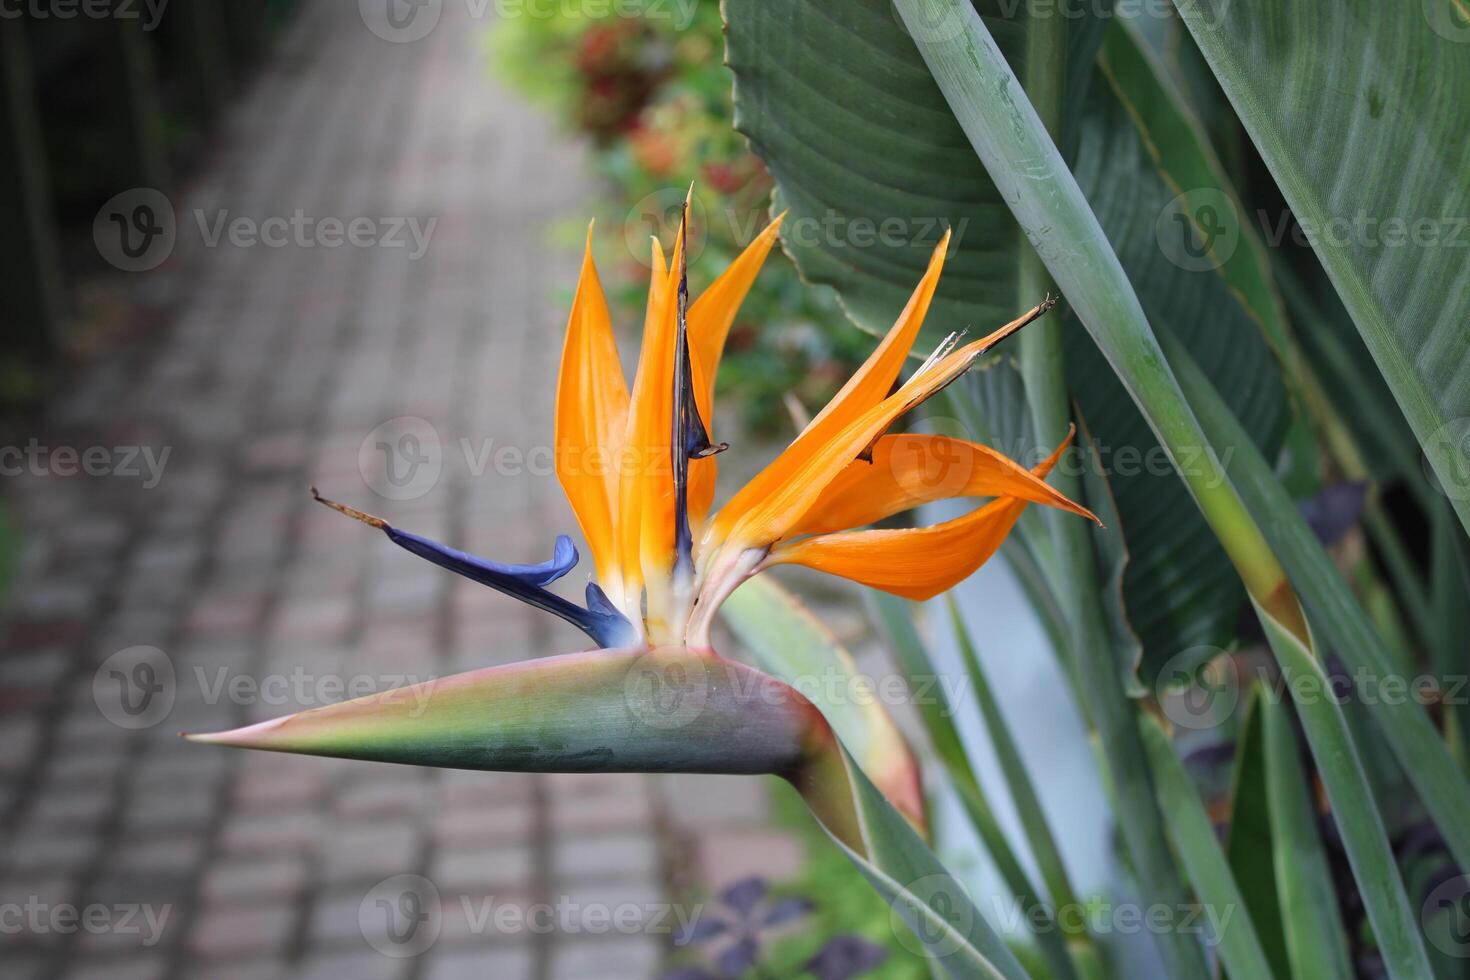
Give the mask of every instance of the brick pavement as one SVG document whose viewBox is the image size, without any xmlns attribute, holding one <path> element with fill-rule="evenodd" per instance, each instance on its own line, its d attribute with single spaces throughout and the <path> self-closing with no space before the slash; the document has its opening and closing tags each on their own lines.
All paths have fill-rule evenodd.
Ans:
<svg viewBox="0 0 1470 980">
<path fill-rule="evenodd" d="M 561 328 L 578 256 L 544 244 L 549 221 L 578 213 L 591 191 L 579 152 L 495 84 L 466 5 L 444 4 L 444 23 L 417 43 L 389 43 L 367 30 L 350 3 L 310 2 L 240 105 L 202 174 L 174 200 L 179 242 L 168 264 L 126 280 L 133 338 L 74 378 L 37 434 L 40 447 L 116 447 L 109 476 L 66 476 L 62 456 L 4 484 L 29 545 L 4 617 L 0 683 L 0 945 L 5 977 L 317 978 L 650 977 L 670 940 L 642 929 L 609 932 L 598 915 L 663 903 L 690 854 L 715 885 L 750 870 L 778 872 L 800 862 L 792 841 L 769 830 L 759 781 L 459 773 L 235 752 L 181 742 L 178 730 L 212 730 L 340 699 L 350 683 L 372 688 L 581 646 L 580 633 L 400 552 L 375 533 L 310 503 L 309 483 L 414 530 L 507 560 L 540 560 L 571 517 L 544 465 Z M 435 220 L 427 249 L 205 244 L 219 219 L 290 217 Z M 127 446 L 150 449 L 161 476 L 122 458 Z"/>
</svg>

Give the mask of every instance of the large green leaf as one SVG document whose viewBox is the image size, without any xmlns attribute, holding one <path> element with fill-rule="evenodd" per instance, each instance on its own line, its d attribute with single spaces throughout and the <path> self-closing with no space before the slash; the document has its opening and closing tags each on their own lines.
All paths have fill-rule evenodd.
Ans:
<svg viewBox="0 0 1470 980">
<path fill-rule="evenodd" d="M 775 174 L 781 206 L 791 208 L 782 242 L 808 280 L 833 285 L 856 324 L 875 333 L 887 328 L 917 282 L 936 236 L 923 230 L 949 224 L 956 239 L 926 327 L 929 336 L 1006 320 L 1027 298 L 1015 294 L 1024 245 L 1002 197 L 979 164 L 908 33 L 897 25 L 888 0 L 796 0 L 776 5 L 729 0 L 728 59 L 736 78 L 736 123 Z M 1288 412 L 1270 343 L 1280 346 L 1285 332 L 1258 243 L 1251 237 L 1219 267 L 1174 262 L 1159 243 L 1159 221 L 1185 186 L 1234 200 L 1198 126 L 1169 94 L 1155 66 L 1117 19 L 1070 18 L 1065 139 L 1074 144 L 1078 178 L 1151 315 L 1181 332 L 1268 454 L 1280 447 Z M 1144 647 L 1144 680 L 1181 651 L 1228 644 L 1244 597 L 1228 562 L 1185 490 L 1179 486 L 1155 437 L 1093 345 L 1069 322 L 1068 378 L 1107 458 L 1131 557 L 1125 582 L 1128 613 Z M 995 445 L 1017 457 L 1035 449 L 1022 430 L 1005 422 L 1026 414 L 997 409 L 1019 389 L 998 373 L 982 372 L 966 384 L 983 405 Z M 1027 28 L 1024 4 L 980 3 L 976 6 L 1013 64 L 1020 64 Z M 862 240 L 844 230 L 896 220 L 904 234 Z M 941 15 L 913 33 L 920 38 L 954 29 Z M 1107 25 L 1100 69 L 1091 64 L 1102 26 Z M 1046 564 L 1034 547 L 1028 557 Z"/>
<path fill-rule="evenodd" d="M 1470 12 L 1461 0 L 1426 0 L 1401 5 L 1371 0 L 1234 0 L 1223 13 L 1219 3 L 1178 3 L 1180 13 L 1300 222 L 1465 525 L 1470 528 L 1470 301 L 1470 127 L 1465 126 L 1464 109 L 1470 98 Z"/>
<path fill-rule="evenodd" d="M 945 227 L 955 229 L 950 257 L 919 346 L 937 341 L 952 330 L 1009 321 L 1024 298 L 1015 295 L 1019 233 L 999 192 L 980 167 L 889 0 L 795 0 L 774 4 L 750 0 L 726 0 L 727 62 L 735 74 L 735 125 L 776 175 L 779 207 L 790 209 L 781 240 L 809 281 L 833 285 L 850 316 L 863 330 L 882 335 L 908 299 Z M 1024 14 L 1006 0 L 979 0 L 977 5 L 1010 56 L 1019 60 L 1024 48 Z M 1079 64 L 1070 87 L 1080 92 L 1089 76 L 1086 37 L 1095 38 L 1099 20 L 1075 19 Z M 950 27 L 941 21 L 918 30 L 942 32 Z"/>
</svg>

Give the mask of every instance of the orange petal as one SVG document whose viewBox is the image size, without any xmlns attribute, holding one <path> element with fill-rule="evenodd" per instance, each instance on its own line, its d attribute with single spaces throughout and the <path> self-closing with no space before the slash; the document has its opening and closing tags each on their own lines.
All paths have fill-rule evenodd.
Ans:
<svg viewBox="0 0 1470 980">
<path fill-rule="evenodd" d="M 691 304 L 688 315 L 688 336 L 695 383 L 696 404 L 705 423 L 710 425 L 713 412 L 714 381 L 729 332 L 739 309 L 776 240 L 785 213 L 775 218 L 742 252 L 716 280 Z"/>
<path fill-rule="evenodd" d="M 738 549 L 767 546 L 789 535 L 832 482 L 854 461 L 874 445 L 893 423 L 963 374 L 991 346 L 1043 314 L 1051 306 L 1044 303 L 984 338 L 930 361 L 895 393 L 878 403 L 801 459 L 784 461 L 801 439 L 743 489 L 722 510 L 707 536 L 726 541 Z M 825 424 L 819 419 L 806 433 L 816 432 Z"/>
<path fill-rule="evenodd" d="M 587 247 L 568 323 L 558 383 L 555 424 L 555 470 L 591 551 L 600 581 L 610 591 L 617 591 L 617 537 L 615 531 L 618 479 L 615 462 L 625 434 L 629 397 L 602 287 L 592 258 L 590 226 Z"/>
<path fill-rule="evenodd" d="M 875 351 L 858 371 L 814 419 L 807 431 L 823 428 L 824 422 L 840 427 L 883 399 L 892 389 L 925 319 L 940 277 L 947 254 L 951 233 L 948 229 L 932 254 L 927 270 L 898 319 Z"/>
<path fill-rule="evenodd" d="M 798 564 L 845 578 L 900 596 L 921 601 L 942 593 L 971 575 L 998 550 L 1026 507 L 1028 501 L 1007 495 L 956 519 L 925 528 L 858 531 L 810 537 L 776 549 L 769 560 L 769 564 Z M 1039 478 L 1045 478 L 1070 443 L 1070 437 L 1045 461 L 1032 472 Z"/>
<path fill-rule="evenodd" d="M 619 527 L 624 575 L 641 585 L 655 577 L 666 576 L 674 562 L 675 513 L 673 476 L 671 461 L 674 371 L 675 367 L 677 276 L 684 246 L 682 229 L 672 255 L 674 273 L 669 271 L 660 243 L 652 241 L 653 267 L 639 363 L 633 386 L 621 464 Z"/>
<path fill-rule="evenodd" d="M 892 389 L 927 313 L 943 267 L 949 240 L 948 231 L 932 255 L 928 269 L 892 328 L 867 361 L 795 441 L 735 496 L 716 518 L 716 533 L 725 534 L 753 507 L 768 497 L 783 483 L 787 482 L 827 444 L 853 423 L 884 400 Z"/>
<path fill-rule="evenodd" d="M 1096 517 L 1017 463 L 989 447 L 965 440 L 937 435 L 905 434 L 884 436 L 875 444 L 871 462 L 855 460 L 829 485 L 811 509 L 792 530 L 791 534 L 823 534 L 863 526 L 927 503 L 958 497 L 992 497 L 1011 496 L 1065 510 L 1096 521 Z"/>
<path fill-rule="evenodd" d="M 688 315 L 688 337 L 695 401 L 700 417 L 713 434 L 714 391 L 716 375 L 730 329 L 738 311 L 777 238 L 785 213 L 773 220 L 690 307 Z M 718 469 L 717 459 L 713 457 L 691 461 L 689 475 L 689 505 L 691 522 L 698 524 L 707 513 L 713 500 Z"/>
</svg>

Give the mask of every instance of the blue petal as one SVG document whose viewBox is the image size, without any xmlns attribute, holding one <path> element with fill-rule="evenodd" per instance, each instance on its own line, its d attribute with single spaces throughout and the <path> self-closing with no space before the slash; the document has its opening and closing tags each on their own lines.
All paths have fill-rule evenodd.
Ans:
<svg viewBox="0 0 1470 980">
<path fill-rule="evenodd" d="M 562 577 L 576 565 L 579 555 L 570 537 L 558 535 L 553 559 L 533 566 L 495 563 L 437 543 L 423 537 L 385 525 L 384 530 L 393 541 L 413 553 L 440 566 L 545 610 L 575 625 L 603 647 L 627 646 L 636 641 L 636 633 L 631 625 L 595 584 L 589 583 L 588 600 L 592 608 L 585 609 L 541 587 Z"/>
<path fill-rule="evenodd" d="M 639 637 L 632 624 L 610 600 L 602 589 L 594 582 L 588 582 L 586 590 L 587 613 L 596 632 L 588 631 L 605 648 L 613 648 L 633 646 L 639 642 Z"/>
<path fill-rule="evenodd" d="M 319 502 L 352 518 L 383 531 L 395 544 L 439 566 L 549 612 L 578 627 L 603 647 L 628 646 L 637 641 L 637 631 L 595 585 L 590 585 L 588 592 L 589 609 L 584 609 L 544 588 L 567 574 L 579 561 L 578 551 L 567 535 L 557 536 L 552 559 L 538 564 L 510 564 L 493 562 L 438 543 L 418 535 L 395 528 L 382 519 L 324 498 L 312 487 L 312 494 Z"/>
<path fill-rule="evenodd" d="M 548 561 L 536 564 L 510 564 L 493 562 L 435 542 L 415 534 L 397 529 L 390 525 L 383 528 L 391 540 L 408 550 L 447 569 L 491 587 L 508 591 L 515 589 L 539 589 L 563 577 L 574 568 L 579 560 L 578 550 L 567 535 L 559 535 L 556 540 L 553 557 Z"/>
</svg>

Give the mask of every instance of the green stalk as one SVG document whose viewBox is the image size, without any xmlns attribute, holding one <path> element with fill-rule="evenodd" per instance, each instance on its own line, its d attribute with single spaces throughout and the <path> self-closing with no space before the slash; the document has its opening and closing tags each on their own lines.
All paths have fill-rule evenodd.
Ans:
<svg viewBox="0 0 1470 980">
<path fill-rule="evenodd" d="M 1352 672 L 1378 679 L 1403 678 L 1403 671 L 1321 545 L 1266 462 L 1199 367 L 1180 343 L 1169 341 L 1169 357 L 1184 388 L 1215 444 L 1235 448 L 1229 474 L 1269 534 L 1305 601 L 1312 624 Z M 1370 705 L 1380 736 L 1389 744 L 1461 868 L 1470 866 L 1470 787 L 1425 710 L 1411 698 L 1375 698 Z"/>
<path fill-rule="evenodd" d="M 1055 926 L 1055 910 L 1047 908 L 1007 840 L 983 790 L 954 723 L 954 708 L 941 686 L 934 685 L 931 697 L 914 699 L 932 746 L 946 771 L 959 800 L 997 870 L 1026 913 L 1023 918 L 1031 926 L 1041 952 L 1058 977 L 1076 980 L 1077 974 L 1059 930 Z M 909 604 L 893 595 L 874 594 L 873 605 L 911 692 L 927 679 L 937 677 L 935 666 L 913 624 Z M 1029 913 L 1037 907 L 1045 911 L 1045 922 L 1038 925 Z"/>
<path fill-rule="evenodd" d="M 958 606 L 951 596 L 948 606 L 953 627 L 985 726 L 1043 881 L 1055 909 L 1082 907 L 1072 886 L 1058 847 L 1033 784 L 1001 712 Z M 1092 947 L 1091 938 L 1080 920 L 1069 926 L 1062 924 L 1070 945 Z M 1087 955 L 1088 960 L 1095 961 L 1097 955 L 1094 951 Z"/>
<path fill-rule="evenodd" d="M 1055 589 L 1071 623 L 1067 664 L 1106 761 L 1119 827 L 1140 884 L 1148 895 L 1166 903 L 1183 903 L 1188 896 L 1166 843 L 1163 820 L 1155 802 L 1153 779 L 1134 719 L 1134 711 L 1103 638 L 1110 635 L 1096 586 L 1091 534 L 1081 522 L 1058 520 L 1059 514 L 1043 514 L 1054 543 Z M 1067 436 L 1071 421 L 1062 336 L 1063 318 L 1055 315 L 1034 323 L 1020 337 L 1020 366 L 1036 436 L 1043 446 L 1056 446 Z M 1061 119 L 1067 21 L 1030 0 L 1025 65 L 1025 92 L 1054 137 Z M 1159 950 L 1174 977 L 1204 977 L 1209 973 L 1199 946 L 1189 936 L 1167 931 L 1156 936 Z M 1023 232 L 1018 289 L 1021 298 L 1050 294 L 1055 286 L 1039 251 Z M 1050 481 L 1071 499 L 1082 499 L 1079 477 L 1063 466 L 1054 470 Z"/>
<path fill-rule="evenodd" d="M 1364 523 L 1370 537 L 1384 559 L 1390 578 L 1401 601 L 1407 609 L 1416 639 L 1426 648 L 1432 647 L 1435 619 L 1425 592 L 1425 584 L 1391 522 L 1377 495 L 1367 501 L 1364 513 Z"/>
<path fill-rule="evenodd" d="M 1246 905 L 1209 816 L 1192 781 L 1157 720 L 1141 714 L 1140 725 L 1157 780 L 1160 806 L 1168 816 L 1170 834 L 1189 874 L 1200 902 L 1215 916 L 1220 916 L 1219 934 L 1215 937 L 1223 963 L 1232 977 L 1270 980 L 1274 975 Z"/>
<path fill-rule="evenodd" d="M 916 32 L 918 47 L 961 126 L 1037 252 L 1159 438 L 1252 595 L 1275 616 L 1302 635 L 1306 629 L 1278 562 L 1223 474 L 1218 459 L 1208 454 L 1187 468 L 1179 463 L 1208 445 L 1163 356 L 1138 299 L 1091 208 L 976 11 L 957 0 L 895 0 L 906 21 L 931 27 Z"/>
<path fill-rule="evenodd" d="M 1270 820 L 1274 845 L 1275 881 L 1281 900 L 1282 920 L 1293 977 L 1313 979 L 1353 977 L 1335 886 L 1318 829 L 1317 816 L 1288 713 L 1270 697 L 1263 697 L 1258 708 L 1262 711 Z"/>
</svg>

